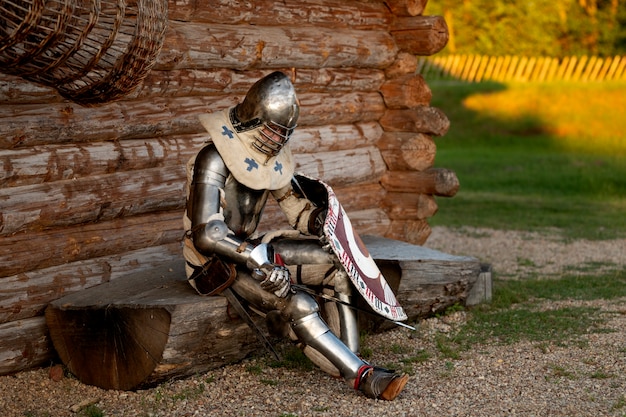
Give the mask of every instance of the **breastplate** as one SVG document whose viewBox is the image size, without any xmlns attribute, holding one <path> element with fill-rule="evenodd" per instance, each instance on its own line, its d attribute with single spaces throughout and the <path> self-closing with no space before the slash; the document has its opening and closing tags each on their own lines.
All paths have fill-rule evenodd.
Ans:
<svg viewBox="0 0 626 417">
<path fill-rule="evenodd" d="M 236 181 L 232 175 L 229 176 L 224 187 L 225 201 L 224 212 L 225 221 L 229 227 L 238 237 L 245 238 L 249 237 L 256 229 L 258 225 L 269 194 L 269 190 L 254 190 L 247 187 Z"/>
</svg>

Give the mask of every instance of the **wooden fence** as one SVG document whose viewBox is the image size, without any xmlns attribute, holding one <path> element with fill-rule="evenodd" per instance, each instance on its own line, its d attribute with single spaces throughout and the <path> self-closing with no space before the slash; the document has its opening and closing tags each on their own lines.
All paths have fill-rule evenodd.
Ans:
<svg viewBox="0 0 626 417">
<path fill-rule="evenodd" d="M 440 79 L 456 79 L 470 82 L 491 81 L 514 81 L 518 82 L 541 81 L 595 81 L 626 80 L 626 57 L 619 56 L 603 58 L 594 56 L 568 57 L 562 58 L 538 57 L 463 55 L 447 55 L 443 56 L 423 57 L 419 60 L 418 70 L 427 80 Z"/>
</svg>

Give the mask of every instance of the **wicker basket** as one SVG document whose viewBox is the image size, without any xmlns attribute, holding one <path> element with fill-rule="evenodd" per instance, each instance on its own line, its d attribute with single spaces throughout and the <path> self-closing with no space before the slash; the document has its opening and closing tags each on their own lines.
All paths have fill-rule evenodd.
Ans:
<svg viewBox="0 0 626 417">
<path fill-rule="evenodd" d="M 64 97 L 84 105 L 93 105 L 119 99 L 131 91 L 143 80 L 154 63 L 162 45 L 167 21 L 167 0 L 0 0 L 0 71 L 56 88 Z"/>
</svg>

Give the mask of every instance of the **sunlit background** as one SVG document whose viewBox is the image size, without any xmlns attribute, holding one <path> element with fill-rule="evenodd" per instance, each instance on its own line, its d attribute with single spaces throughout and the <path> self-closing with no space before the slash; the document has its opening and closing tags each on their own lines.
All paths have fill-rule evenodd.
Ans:
<svg viewBox="0 0 626 417">
<path fill-rule="evenodd" d="M 468 68 L 456 68 L 452 75 L 448 66 L 439 73 L 424 70 L 424 75 L 433 92 L 432 106 L 441 108 L 450 119 L 451 127 L 444 136 L 437 138 L 437 165 L 455 170 L 462 186 L 455 197 L 438 199 L 439 211 L 433 219 L 433 225 L 483 227 L 526 230 L 555 230 L 574 238 L 604 239 L 626 236 L 626 12 L 626 1 L 556 0 L 524 1 L 443 0 L 428 3 L 426 13 L 444 15 L 450 30 L 450 42 L 436 57 L 456 56 L 454 63 Z M 526 63 L 526 67 L 507 72 L 501 67 L 486 68 L 499 56 Z M 539 59 L 552 58 L 555 65 L 571 63 L 569 72 L 564 70 L 545 77 L 549 68 L 539 69 Z M 478 74 L 463 78 L 454 74 Z M 477 55 L 484 63 L 479 65 Z"/>
</svg>

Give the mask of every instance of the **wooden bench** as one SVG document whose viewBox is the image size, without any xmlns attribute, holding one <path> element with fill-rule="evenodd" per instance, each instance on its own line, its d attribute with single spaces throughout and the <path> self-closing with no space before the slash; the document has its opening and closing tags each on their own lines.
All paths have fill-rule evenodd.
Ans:
<svg viewBox="0 0 626 417">
<path fill-rule="evenodd" d="M 164 264 L 155 269 L 131 274 L 107 283 L 68 295 L 51 303 L 46 310 L 46 320 L 55 349 L 66 366 L 84 383 L 108 389 L 128 390 L 152 385 L 170 378 L 188 376 L 238 361 L 262 348 L 253 331 L 229 308 L 226 298 L 220 296 L 200 297 L 185 280 L 184 265 L 181 260 Z M 444 310 L 454 304 L 476 303 L 488 298 L 490 289 L 490 275 L 476 258 L 455 256 L 418 246 L 379 237 L 365 236 L 363 240 L 396 293 L 409 318 L 409 323 Z M 393 325 L 380 318 L 366 317 L 363 321 L 366 328 L 374 331 L 383 330 Z M 264 326 L 261 318 L 257 316 L 259 325 Z"/>
</svg>

